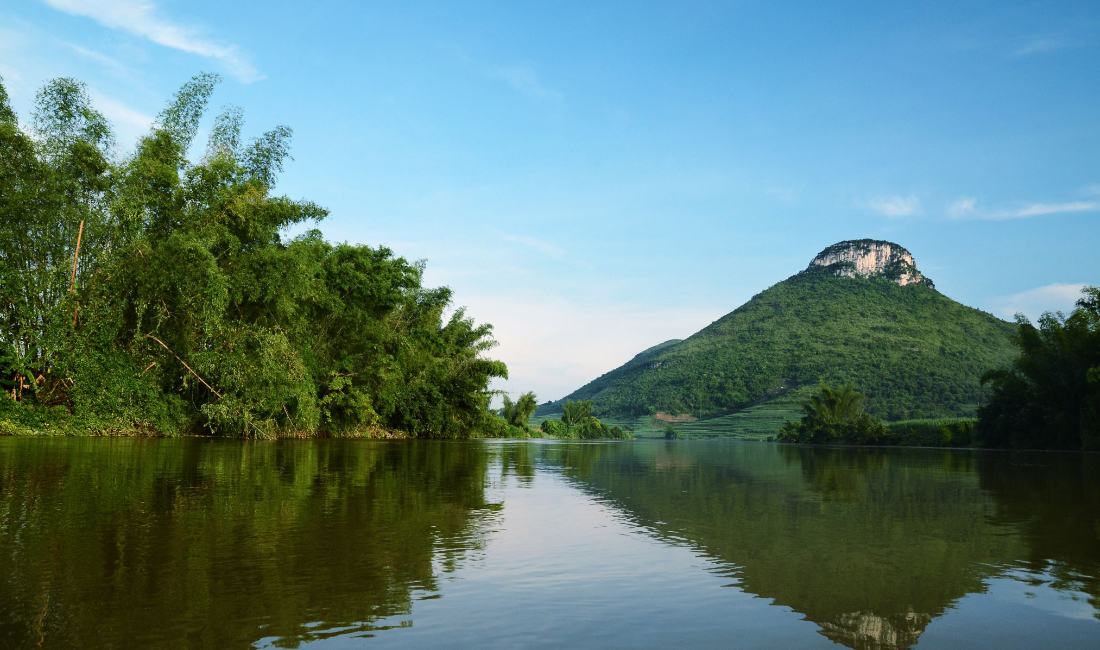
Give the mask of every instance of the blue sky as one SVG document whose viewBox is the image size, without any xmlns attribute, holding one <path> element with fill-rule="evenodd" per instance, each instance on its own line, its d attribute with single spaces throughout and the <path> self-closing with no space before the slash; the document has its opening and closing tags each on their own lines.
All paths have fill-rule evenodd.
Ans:
<svg viewBox="0 0 1100 650">
<path fill-rule="evenodd" d="M 74 76 L 86 82 L 97 107 L 115 122 L 123 154 L 181 83 L 201 70 L 224 76 L 211 105 L 239 104 L 253 136 L 281 123 L 295 129 L 293 154 L 278 191 L 328 206 L 333 215 L 319 226 L 329 239 L 388 246 L 407 258 L 428 260 L 428 283 L 450 286 L 475 319 L 492 323 L 512 377 L 498 388 L 536 391 L 541 399 L 557 398 L 656 342 L 689 335 L 805 265 L 822 248 L 842 239 L 870 237 L 893 240 L 911 249 L 921 270 L 953 299 L 1002 316 L 1070 308 L 1081 284 L 1100 284 L 1100 2 L 790 3 L 736 2 L 220 2 L 152 0 L 26 0 L 0 5 L 0 72 L 20 115 L 28 121 L 35 90 L 51 77 Z"/>
</svg>

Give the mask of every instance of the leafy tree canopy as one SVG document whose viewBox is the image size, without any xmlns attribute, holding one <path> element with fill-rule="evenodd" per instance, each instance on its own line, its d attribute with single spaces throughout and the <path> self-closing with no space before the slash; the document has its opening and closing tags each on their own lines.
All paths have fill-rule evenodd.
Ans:
<svg viewBox="0 0 1100 650">
<path fill-rule="evenodd" d="M 508 374 L 503 363 L 485 357 L 493 342 L 490 325 L 477 324 L 453 304 L 450 289 L 423 287 L 423 266 L 394 255 L 388 248 L 327 243 L 315 229 L 288 240 L 287 226 L 323 220 L 328 211 L 314 203 L 272 193 L 288 156 L 292 130 L 281 125 L 245 142 L 241 109 L 229 106 L 215 120 L 204 158 L 194 163 L 186 156 L 219 78 L 203 73 L 185 84 L 128 156 L 115 158 L 110 124 L 91 104 L 82 83 L 62 78 L 46 85 L 36 99 L 32 134 L 21 131 L 0 83 L 0 379 L 20 409 L 59 407 L 99 428 L 262 437 L 285 434 L 351 434 L 398 431 L 420 436 L 456 437 L 477 434 L 490 417 L 488 381 Z"/>
<path fill-rule="evenodd" d="M 1036 327 L 1023 315 L 1017 317 L 1017 330 L 1012 339 L 1020 354 L 1010 368 L 991 371 L 982 379 L 993 390 L 989 402 L 980 409 L 976 435 L 981 445 L 1001 447 L 1072 449 L 1100 449 L 1100 287 L 1086 287 L 1074 311 L 1068 315 L 1047 312 L 1039 318 Z"/>
<path fill-rule="evenodd" d="M 822 383 L 817 393 L 801 404 L 806 414 L 798 423 L 788 423 L 779 434 L 779 440 L 788 442 L 809 443 L 822 443 L 841 442 L 853 444 L 868 444 L 880 441 L 889 434 L 881 421 L 864 412 L 865 396 L 856 392 L 853 383 L 848 383 L 838 389 Z"/>
</svg>

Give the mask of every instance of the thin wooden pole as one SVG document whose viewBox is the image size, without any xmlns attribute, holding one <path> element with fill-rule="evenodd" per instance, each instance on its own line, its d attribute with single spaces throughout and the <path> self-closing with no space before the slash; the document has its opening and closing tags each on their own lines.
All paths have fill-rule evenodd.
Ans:
<svg viewBox="0 0 1100 650">
<path fill-rule="evenodd" d="M 177 355 L 165 344 L 159 339 L 150 334 L 146 334 L 146 338 L 152 339 L 168 351 L 189 371 L 205 386 L 219 398 L 223 396 L 219 393 L 185 362 Z"/>
<path fill-rule="evenodd" d="M 81 220 L 78 233 L 78 237 L 74 254 L 74 260 L 71 278 L 69 293 L 73 292 L 75 284 L 75 275 L 77 270 L 78 260 L 84 222 L 85 221 Z M 78 306 L 74 308 L 73 328 L 75 328 L 77 322 Z"/>
<path fill-rule="evenodd" d="M 78 233 L 78 238 L 74 255 L 74 259 L 69 292 L 73 291 L 75 284 L 75 275 L 77 268 L 78 259 L 82 236 L 84 221 L 81 220 Z"/>
</svg>

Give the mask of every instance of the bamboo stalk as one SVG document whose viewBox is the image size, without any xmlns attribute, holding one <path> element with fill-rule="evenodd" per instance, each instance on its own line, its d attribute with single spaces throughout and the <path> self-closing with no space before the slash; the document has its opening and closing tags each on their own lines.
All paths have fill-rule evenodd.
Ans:
<svg viewBox="0 0 1100 650">
<path fill-rule="evenodd" d="M 223 396 L 209 384 L 195 371 L 166 345 L 161 340 L 150 334 L 145 334 L 146 338 L 152 339 L 168 351 L 192 374 L 206 387 L 219 398 Z"/>
<path fill-rule="evenodd" d="M 81 220 L 78 233 L 78 237 L 74 254 L 74 258 L 70 284 L 69 293 L 73 292 L 75 285 L 75 276 L 77 269 L 79 252 L 81 243 L 84 221 Z M 73 327 L 76 328 L 78 312 L 78 306 L 74 308 Z"/>
<path fill-rule="evenodd" d="M 73 291 L 75 284 L 75 276 L 77 268 L 78 259 L 82 236 L 84 221 L 81 220 L 78 233 L 78 237 L 74 254 L 74 258 L 69 293 Z M 75 322 L 75 315 L 74 320 Z"/>
</svg>

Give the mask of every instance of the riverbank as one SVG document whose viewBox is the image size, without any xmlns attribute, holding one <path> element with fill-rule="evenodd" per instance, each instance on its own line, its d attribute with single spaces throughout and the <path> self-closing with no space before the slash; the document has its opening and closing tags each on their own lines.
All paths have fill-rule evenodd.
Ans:
<svg viewBox="0 0 1100 650">
<path fill-rule="evenodd" d="M 125 437 L 172 438 L 195 437 L 223 437 L 184 431 L 165 431 L 149 423 L 106 417 L 91 417 L 71 414 L 64 406 L 48 407 L 29 405 L 20 405 L 13 402 L 0 403 L 0 436 L 43 437 Z M 312 432 L 292 429 L 278 431 L 262 439 L 316 439 L 339 438 L 388 439 L 409 439 L 415 437 L 406 432 L 387 430 L 376 426 L 335 433 L 321 430 Z"/>
<path fill-rule="evenodd" d="M 166 431 L 149 423 L 118 418 L 74 415 L 64 406 L 45 407 L 0 400 L 0 436 L 35 437 L 94 437 L 153 438 L 228 437 L 195 432 L 191 430 Z M 404 431 L 390 430 L 377 426 L 368 426 L 337 432 L 324 430 L 308 431 L 297 429 L 276 430 L 272 435 L 254 436 L 251 439 L 378 439 L 415 439 L 419 437 Z M 569 436 L 551 435 L 538 428 L 522 429 L 518 427 L 503 426 L 486 436 L 468 436 L 473 438 L 512 439 L 573 439 Z M 421 436 L 427 440 L 431 436 Z"/>
</svg>

